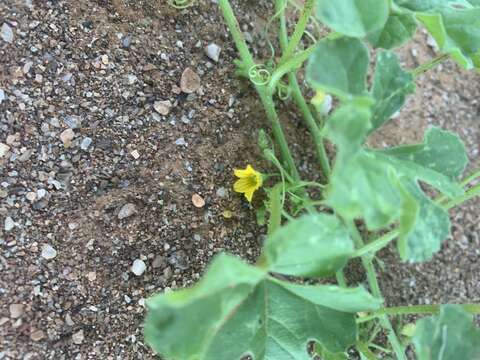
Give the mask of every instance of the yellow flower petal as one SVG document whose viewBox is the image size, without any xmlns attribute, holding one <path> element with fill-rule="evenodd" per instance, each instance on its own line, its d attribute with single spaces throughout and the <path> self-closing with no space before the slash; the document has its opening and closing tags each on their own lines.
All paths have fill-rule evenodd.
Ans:
<svg viewBox="0 0 480 360">
<path fill-rule="evenodd" d="M 249 190 L 245 192 L 245 196 L 248 201 L 251 202 L 253 198 L 253 195 L 256 189 L 249 189 Z"/>
<path fill-rule="evenodd" d="M 246 169 L 235 169 L 234 171 L 234 175 L 237 177 L 242 178 L 250 176 L 256 173 L 256 172 L 251 165 L 247 165 Z"/>
<path fill-rule="evenodd" d="M 247 165 L 246 169 L 235 169 L 234 172 L 235 176 L 239 178 L 234 184 L 234 191 L 239 193 L 243 193 L 249 202 L 251 202 L 253 197 L 254 192 L 259 189 L 262 185 L 263 181 L 262 174 L 254 169 L 251 165 Z"/>
<path fill-rule="evenodd" d="M 243 193 L 247 191 L 251 188 L 251 184 L 248 178 L 241 178 L 234 183 L 234 191 L 236 192 Z"/>
</svg>

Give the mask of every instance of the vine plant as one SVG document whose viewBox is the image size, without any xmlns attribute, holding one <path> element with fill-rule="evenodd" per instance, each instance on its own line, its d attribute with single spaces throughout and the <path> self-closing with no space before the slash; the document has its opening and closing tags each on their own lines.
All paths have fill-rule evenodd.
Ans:
<svg viewBox="0 0 480 360">
<path fill-rule="evenodd" d="M 459 181 L 467 165 L 467 154 L 458 135 L 434 127 L 427 130 L 422 143 L 379 149 L 368 148 L 365 144 L 367 138 L 401 110 L 407 97 L 414 93 L 416 78 L 447 58 L 451 58 L 466 70 L 480 69 L 480 0 L 306 0 L 294 29 L 289 34 L 285 14 L 289 0 L 275 0 L 281 57 L 267 67 L 253 59 L 228 0 L 217 0 L 239 53 L 238 74 L 250 80 L 263 104 L 273 135 L 273 142 L 261 131 L 258 141 L 264 155 L 279 171 L 279 181 L 267 189 L 268 233 L 260 257 L 254 266 L 224 253 L 216 257 L 201 281 L 192 288 L 157 295 L 149 299 L 145 335 L 147 342 L 167 360 L 306 360 L 316 356 L 324 360 L 357 359 L 407 359 L 407 346 L 422 360 L 480 360 L 480 330 L 474 326 L 473 315 L 480 313 L 480 304 L 385 307 L 373 262 L 377 252 L 395 240 L 401 260 L 408 262 L 420 262 L 430 260 L 450 233 L 448 210 L 480 194 L 479 171 Z M 301 179 L 276 110 L 276 101 L 290 97 L 301 114 L 314 142 L 324 183 Z M 437 42 L 440 55 L 415 69 L 403 69 L 392 49 L 401 46 L 413 36 L 418 26 L 423 26 Z M 360 257 L 368 282 L 368 288 L 348 284 L 342 271 L 348 261 Z M 265 181 L 250 165 L 235 175 L 245 179 L 238 187 L 250 200 L 255 190 Z M 331 30 L 308 47 L 302 45 L 309 21 L 322 24 Z M 305 98 L 297 76 L 306 62 L 306 81 L 317 94 L 311 106 Z M 325 121 L 318 111 L 326 94 L 336 98 L 339 106 Z M 371 47 L 377 48 L 371 87 L 367 83 Z M 336 275 L 337 285 L 320 285 L 314 279 Z M 336 159 L 331 162 L 325 149 L 327 140 L 336 146 Z M 414 323 L 407 323 L 403 316 L 410 314 L 429 315 Z M 435 189 L 439 195 L 433 198 L 423 191 L 425 186 Z M 374 239 L 365 238 L 364 233 L 380 235 Z M 314 186 L 320 194 L 309 191 Z"/>
</svg>

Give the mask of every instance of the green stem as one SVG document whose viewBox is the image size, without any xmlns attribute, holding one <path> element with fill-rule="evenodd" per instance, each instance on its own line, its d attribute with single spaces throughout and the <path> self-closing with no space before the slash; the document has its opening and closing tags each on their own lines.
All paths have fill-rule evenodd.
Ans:
<svg viewBox="0 0 480 360">
<path fill-rule="evenodd" d="M 330 165 L 324 144 L 324 140 L 321 134 L 320 130 L 310 109 L 304 98 L 297 79 L 295 72 L 291 71 L 288 74 L 289 84 L 294 101 L 303 115 L 304 120 L 313 138 L 319 159 L 321 168 L 327 180 L 330 175 Z M 312 10 L 315 1 L 307 0 L 302 16 L 297 25 L 292 39 L 288 42 L 288 37 L 284 12 L 286 0 L 276 0 L 276 9 L 280 14 L 279 39 L 283 54 L 279 64 L 284 64 L 284 59 L 289 59 L 292 55 L 289 51 L 294 43 L 293 50 L 298 43 L 299 39 L 294 36 L 299 33 L 301 28 L 301 35 L 304 31 Z M 309 49 L 314 49 L 314 46 Z"/>
<path fill-rule="evenodd" d="M 400 230 L 396 229 L 389 232 L 377 239 L 372 241 L 358 249 L 352 254 L 353 258 L 375 253 L 387 246 L 390 242 L 397 238 L 400 234 Z"/>
<path fill-rule="evenodd" d="M 356 345 L 357 348 L 359 352 L 361 352 L 367 359 L 368 360 L 377 360 L 377 358 L 375 354 L 369 349 L 368 345 L 362 342 L 358 342 Z"/>
<path fill-rule="evenodd" d="M 475 197 L 480 195 L 480 184 L 479 184 L 475 186 L 474 186 L 467 191 L 462 195 L 450 200 L 441 206 L 448 210 L 465 202 Z"/>
<path fill-rule="evenodd" d="M 403 347 L 398 339 L 387 315 L 379 315 L 380 324 L 387 332 L 388 341 L 390 342 L 398 360 L 406 360 L 405 351 Z M 379 298 L 383 298 L 378 282 L 376 272 L 372 262 L 372 256 L 368 254 L 361 256 L 362 264 L 366 271 L 369 285 L 373 296 Z M 364 245 L 364 243 L 360 233 L 357 228 L 353 220 L 348 220 L 346 224 L 356 247 L 361 249 Z"/>
<path fill-rule="evenodd" d="M 413 70 L 412 69 L 412 74 L 416 77 L 417 77 L 427 71 L 439 64 L 448 58 L 448 54 L 441 54 L 430 61 L 426 63 L 419 66 Z"/>
<path fill-rule="evenodd" d="M 336 277 L 337 282 L 340 287 L 344 287 L 345 288 L 347 287 L 347 283 L 345 278 L 343 270 L 338 270 L 335 275 Z"/>
<path fill-rule="evenodd" d="M 275 108 L 273 98 L 273 93 L 269 92 L 267 87 L 264 85 L 254 84 L 255 87 L 265 109 L 267 117 L 271 123 L 272 131 L 276 141 L 279 146 L 282 159 L 285 163 L 288 170 L 292 177 L 296 180 L 300 179 L 295 163 L 291 154 L 278 117 Z M 254 60 L 249 50 L 239 26 L 238 22 L 233 12 L 233 10 L 228 0 L 219 0 L 218 2 L 228 27 L 238 50 L 244 66 L 248 69 L 254 68 L 255 64 Z"/>
<path fill-rule="evenodd" d="M 301 66 L 308 58 L 312 54 L 316 47 L 312 46 L 303 51 L 298 53 L 283 64 L 278 67 L 273 73 L 270 79 L 268 86 L 268 91 L 270 94 L 274 94 L 277 86 L 280 80 L 288 73 L 295 70 Z"/>
<path fill-rule="evenodd" d="M 282 64 L 292 56 L 296 49 L 302 38 L 316 2 L 316 0 L 306 0 L 301 16 L 295 27 L 294 33 L 292 35 L 287 47 L 283 51 L 283 53 L 279 63 Z M 284 35 L 288 36 L 286 30 Z M 286 3 L 284 0 L 281 2 Z"/>
<path fill-rule="evenodd" d="M 421 305 L 403 306 L 384 308 L 374 311 L 367 316 L 357 320 L 357 323 L 361 323 L 369 321 L 377 318 L 380 316 L 387 315 L 391 316 L 398 315 L 415 315 L 424 314 L 429 315 L 438 314 L 442 306 L 445 306 L 445 304 L 436 304 L 432 305 Z M 471 314 L 475 315 L 480 314 L 480 304 L 459 304 L 465 311 Z"/>
<path fill-rule="evenodd" d="M 266 92 L 264 87 L 255 86 L 257 87 L 257 93 L 258 93 L 266 112 L 267 118 L 271 121 L 272 132 L 276 142 L 279 147 L 281 156 L 287 168 L 289 174 L 290 174 L 294 181 L 299 181 L 300 177 L 293 158 L 291 154 L 280 122 L 274 105 L 273 96 Z"/>
<path fill-rule="evenodd" d="M 290 88 L 291 86 L 293 99 L 303 115 L 303 117 L 311 135 L 316 146 L 317 154 L 319 158 L 320 166 L 326 179 L 328 180 L 331 173 L 331 169 L 328 157 L 325 148 L 324 143 L 324 139 L 312 113 L 301 92 L 298 82 L 294 73 L 288 73 Z"/>
</svg>

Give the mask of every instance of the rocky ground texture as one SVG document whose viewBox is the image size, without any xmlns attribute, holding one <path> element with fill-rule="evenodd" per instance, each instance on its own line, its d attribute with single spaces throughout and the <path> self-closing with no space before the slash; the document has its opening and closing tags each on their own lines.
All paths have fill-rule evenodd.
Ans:
<svg viewBox="0 0 480 360">
<path fill-rule="evenodd" d="M 141 342 L 145 299 L 156 292 L 190 285 L 197 280 L 213 255 L 223 250 L 254 260 L 265 229 L 256 225 L 255 212 L 231 190 L 233 168 L 260 163 L 256 147 L 256 130 L 267 126 L 261 107 L 247 84 L 233 77 L 236 53 L 214 0 L 199 0 L 195 6 L 183 11 L 174 10 L 164 0 L 90 0 L 68 1 L 3 0 L 0 7 L 0 359 L 154 359 L 153 353 Z M 388 304 L 480 301 L 480 250 L 479 199 L 452 211 L 453 235 L 431 262 L 420 265 L 401 264 L 393 251 L 385 250 L 381 282 Z M 379 146 L 419 140 L 429 124 L 458 132 L 466 144 L 473 167 L 480 164 L 480 75 L 461 71 L 449 61 L 418 79 L 418 97 L 410 99 L 405 110 L 371 141 Z M 267 2 L 233 1 L 248 39 L 260 44 L 258 57 L 268 48 L 261 34 L 271 12 Z M 286 106 L 281 110 L 303 174 L 315 173 L 310 151 L 301 149 L 309 140 L 292 106 Z M 414 43 L 399 52 L 406 66 L 413 67 L 434 56 L 434 46 L 420 30 Z M 363 274 L 352 272 L 349 278 L 363 281 Z"/>
</svg>

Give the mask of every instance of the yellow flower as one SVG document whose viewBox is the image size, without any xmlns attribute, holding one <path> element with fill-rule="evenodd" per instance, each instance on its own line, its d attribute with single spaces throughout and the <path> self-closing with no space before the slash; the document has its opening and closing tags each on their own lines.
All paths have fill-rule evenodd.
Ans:
<svg viewBox="0 0 480 360">
<path fill-rule="evenodd" d="M 235 176 L 239 178 L 234 184 L 234 191 L 239 193 L 243 193 L 249 202 L 251 202 L 253 197 L 254 192 L 259 189 L 262 185 L 263 181 L 261 173 L 253 169 L 252 165 L 247 165 L 246 169 L 235 169 L 234 172 Z"/>
<path fill-rule="evenodd" d="M 311 103 L 316 107 L 319 107 L 323 105 L 323 104 L 326 99 L 326 93 L 322 91 L 317 91 L 315 96 L 311 99 Z"/>
</svg>

